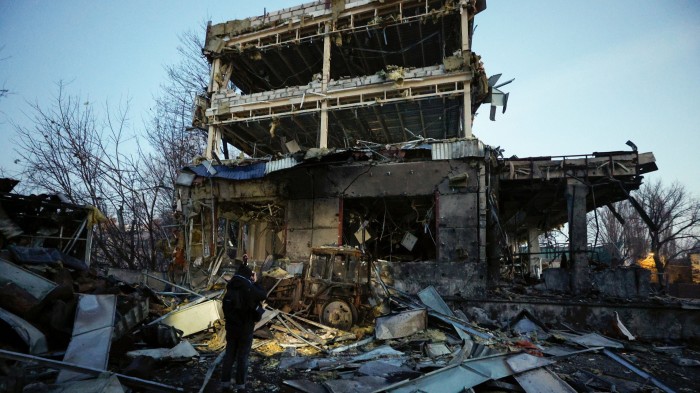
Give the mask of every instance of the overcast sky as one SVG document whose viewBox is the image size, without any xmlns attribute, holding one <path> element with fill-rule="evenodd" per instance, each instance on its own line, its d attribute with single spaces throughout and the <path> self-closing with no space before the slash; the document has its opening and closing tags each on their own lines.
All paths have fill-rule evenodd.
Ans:
<svg viewBox="0 0 700 393">
<path fill-rule="evenodd" d="M 498 113 L 496 122 L 488 121 L 488 106 L 483 106 L 477 118 L 473 132 L 486 144 L 504 147 L 506 157 L 573 155 L 612 150 L 627 150 L 626 141 L 631 139 L 643 152 L 653 151 L 660 170 L 646 177 L 683 181 L 697 197 L 700 192 L 700 0 L 628 0 L 552 1 L 488 0 L 488 8 L 477 16 L 473 50 L 482 56 L 488 74 L 503 73 L 503 80 L 515 78 L 513 83 L 503 88 L 511 94 L 506 114 Z M 0 101 L 0 166 L 7 175 L 20 176 L 21 168 L 13 163 L 16 155 L 10 148 L 14 132 L 9 122 L 26 123 L 27 102 L 47 103 L 55 95 L 57 81 L 69 82 L 68 91 L 94 103 L 116 105 L 127 98 L 131 99 L 130 126 L 141 133 L 153 98 L 164 79 L 163 65 L 177 62 L 178 35 L 189 30 L 198 30 L 207 19 L 215 23 L 257 15 L 302 3 L 295 1 L 194 1 L 0 0 L 0 59 L 0 84 L 13 93 Z"/>
</svg>

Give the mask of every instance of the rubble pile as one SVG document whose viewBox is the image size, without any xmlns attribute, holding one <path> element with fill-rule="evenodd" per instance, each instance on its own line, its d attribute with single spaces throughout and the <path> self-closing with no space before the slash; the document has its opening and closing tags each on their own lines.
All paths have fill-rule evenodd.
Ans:
<svg viewBox="0 0 700 393">
<path fill-rule="evenodd" d="M 669 341 L 651 344 L 639 339 L 617 312 L 609 312 L 609 328 L 580 331 L 560 319 L 543 321 L 526 308 L 508 318 L 451 297 L 449 306 L 434 286 L 426 286 L 413 295 L 396 288 L 390 274 L 353 247 L 315 247 L 308 262 L 274 263 L 257 269 L 269 297 L 264 314 L 255 327 L 249 387 L 253 392 L 480 392 L 699 391 L 700 379 L 694 371 L 700 364 L 700 355 L 695 348 Z M 223 262 L 223 252 L 206 267 L 194 269 L 177 278 L 161 273 L 110 268 L 102 272 L 90 264 L 89 230 L 94 211 L 46 197 L 29 198 L 32 206 L 40 205 L 42 209 L 32 209 L 18 202 L 12 210 L 3 211 L 0 275 L 0 392 L 219 392 L 220 366 L 226 344 L 221 300 L 233 267 Z"/>
<path fill-rule="evenodd" d="M 354 344 L 331 349 L 326 355 L 302 356 L 285 350 L 276 368 L 295 377 L 283 380 L 284 385 L 305 392 L 444 392 L 483 391 L 516 392 L 661 391 L 694 391 L 700 382 L 697 377 L 688 378 L 692 371 L 679 370 L 672 365 L 683 363 L 689 367 L 700 354 L 684 346 L 664 347 L 639 344 L 618 318 L 619 336 L 613 339 L 594 332 L 579 332 L 567 326 L 550 327 L 525 310 L 499 328 L 494 325 L 499 323 L 489 319 L 481 309 L 473 308 L 466 313 L 450 309 L 431 286 L 414 297 L 391 288 L 392 314 L 376 319 L 374 335 Z M 684 378 L 658 378 L 648 371 L 651 363 L 662 376 L 671 370 Z M 675 356 L 664 358 L 657 356 L 667 348 L 676 352 Z M 478 318 L 493 328 L 486 329 L 472 322 Z M 643 359 L 640 354 L 655 353 L 654 359 Z M 634 365 L 643 360 L 644 367 Z M 305 378 L 297 378 L 300 372 Z"/>
<path fill-rule="evenodd" d="M 251 391 L 354 392 L 435 392 L 490 391 L 516 392 L 661 391 L 691 391 L 700 387 L 700 380 L 690 371 L 700 364 L 700 353 L 684 346 L 641 344 L 616 315 L 617 337 L 576 330 L 564 324 L 552 326 L 526 311 L 507 321 L 499 321 L 480 308 L 452 309 L 431 286 L 411 296 L 383 283 L 378 274 L 372 279 L 374 287 L 381 288 L 389 304 L 385 314 L 344 331 L 268 305 L 256 328 L 251 365 Z M 200 290 L 178 290 L 176 284 L 165 281 L 165 290 L 157 291 L 144 284 L 126 282 L 94 272 L 47 264 L 22 265 L 6 253 L 0 261 L 2 293 L 0 300 L 2 377 L 0 390 L 9 392 L 116 391 L 219 391 L 219 366 L 225 346 L 225 330 L 220 300 L 224 292 L 220 283 Z"/>
</svg>

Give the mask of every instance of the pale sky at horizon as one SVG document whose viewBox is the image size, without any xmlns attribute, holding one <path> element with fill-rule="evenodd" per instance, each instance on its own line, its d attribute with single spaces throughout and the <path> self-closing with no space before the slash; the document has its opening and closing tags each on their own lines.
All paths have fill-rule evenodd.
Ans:
<svg viewBox="0 0 700 393">
<path fill-rule="evenodd" d="M 488 75 L 503 73 L 503 80 L 516 79 L 503 89 L 511 94 L 506 114 L 498 113 L 495 123 L 488 120 L 489 106 L 481 107 L 474 126 L 474 134 L 487 144 L 504 148 L 506 157 L 574 155 L 613 150 L 628 150 L 625 141 L 632 140 L 642 152 L 653 151 L 660 170 L 647 175 L 647 179 L 679 180 L 696 196 L 700 198 L 700 107 L 700 0 L 594 0 L 583 2 L 552 0 L 487 0 L 488 8 L 477 16 L 473 50 L 482 56 Z M 68 92 L 100 105 L 107 101 L 113 106 L 130 97 L 130 124 L 135 131 L 142 132 L 159 85 L 165 81 L 164 65 L 178 61 L 178 36 L 188 30 L 200 31 L 206 20 L 216 23 L 253 16 L 300 4 L 304 1 L 239 2 L 216 0 L 194 1 L 148 1 L 28 0 L 22 1 L 0 0 L 0 59 L 0 84 L 13 93 L 0 101 L 0 144 L 6 152 L 0 155 L 0 166 L 9 176 L 20 176 L 21 168 L 12 162 L 18 156 L 9 149 L 14 132 L 10 121 L 26 123 L 27 102 L 48 103 L 57 92 L 56 82 L 68 81 Z"/>
</svg>

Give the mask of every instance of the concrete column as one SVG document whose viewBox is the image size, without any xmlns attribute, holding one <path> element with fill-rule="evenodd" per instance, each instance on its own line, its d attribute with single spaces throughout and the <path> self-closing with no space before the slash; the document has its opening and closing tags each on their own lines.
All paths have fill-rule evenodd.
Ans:
<svg viewBox="0 0 700 393">
<path fill-rule="evenodd" d="M 539 238 L 541 231 L 537 228 L 528 228 L 528 250 L 530 254 L 529 259 L 529 272 L 532 277 L 538 277 L 542 273 L 540 269 L 541 264 L 539 263 L 541 260 L 541 255 L 536 254 L 540 252 L 539 242 Z"/>
<path fill-rule="evenodd" d="M 222 87 L 221 84 L 222 79 L 221 74 L 221 58 L 215 58 L 212 63 L 212 66 L 210 72 L 210 77 L 208 89 L 209 96 L 218 91 Z M 218 148 L 221 140 L 221 134 L 219 128 L 216 126 L 209 126 L 208 131 L 207 145 L 205 152 L 205 157 L 209 160 L 213 159 L 213 155 L 212 152 L 218 152 Z"/>
<path fill-rule="evenodd" d="M 568 215 L 569 237 L 571 272 L 571 286 L 572 290 L 575 295 L 585 294 L 590 290 L 591 282 L 589 267 L 588 263 L 587 246 L 586 198 L 590 187 L 579 180 L 575 179 L 568 179 L 566 192 Z"/>
<path fill-rule="evenodd" d="M 463 136 L 470 139 L 472 135 L 471 97 L 471 77 L 468 78 L 470 79 L 465 81 L 463 101 L 464 108 L 463 111 Z M 469 33 L 469 15 L 466 7 L 462 7 L 461 12 L 461 48 L 463 59 L 469 59 L 470 50 Z"/>
<path fill-rule="evenodd" d="M 327 89 L 330 78 L 331 43 L 331 38 L 329 33 L 330 29 L 328 22 L 325 26 L 324 46 L 323 57 L 323 62 L 321 88 L 323 94 L 327 94 Z M 321 116 L 320 129 L 319 148 L 328 148 L 328 104 L 327 99 L 324 99 L 321 104 Z"/>
<path fill-rule="evenodd" d="M 500 278 L 500 259 L 502 255 L 500 228 L 497 221 L 498 217 L 493 216 L 497 210 L 496 207 L 491 205 L 490 199 L 485 206 L 486 212 L 486 232 L 485 230 L 486 244 L 487 276 L 489 284 L 497 284 Z M 490 189 L 486 191 L 492 194 L 494 203 L 497 200 L 498 192 L 499 179 L 497 175 L 491 175 L 490 184 Z"/>
<path fill-rule="evenodd" d="M 463 136 L 466 138 L 472 138 L 473 135 L 472 130 L 471 102 L 471 90 L 470 81 L 465 81 L 463 105 L 464 105 L 463 122 Z"/>
<path fill-rule="evenodd" d="M 487 176 L 486 165 L 490 164 L 482 161 L 480 164 L 479 172 L 479 189 L 477 197 L 478 199 L 477 203 L 478 219 L 477 226 L 478 224 L 478 237 L 477 241 L 479 246 L 478 251 L 478 258 L 479 264 L 484 265 L 487 260 L 486 253 L 487 238 L 486 234 L 488 210 L 487 205 Z"/>
<path fill-rule="evenodd" d="M 218 152 L 218 148 L 221 142 L 221 132 L 217 126 L 210 125 L 208 131 L 207 145 L 206 147 L 205 156 L 208 160 L 212 160 L 213 156 L 212 152 Z"/>
</svg>

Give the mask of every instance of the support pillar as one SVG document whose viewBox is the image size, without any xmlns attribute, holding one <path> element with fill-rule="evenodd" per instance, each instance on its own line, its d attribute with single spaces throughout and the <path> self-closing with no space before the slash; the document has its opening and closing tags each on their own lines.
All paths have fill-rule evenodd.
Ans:
<svg viewBox="0 0 700 393">
<path fill-rule="evenodd" d="M 528 228 L 528 241 L 529 263 L 529 273 L 531 277 L 535 277 L 539 278 L 542 272 L 541 269 L 541 254 L 540 256 L 539 238 L 541 231 L 537 228 Z"/>
<path fill-rule="evenodd" d="M 568 179 L 566 192 L 568 215 L 569 237 L 569 245 L 571 269 L 571 287 L 574 295 L 579 295 L 587 293 L 590 289 L 591 281 L 588 261 L 587 244 L 586 198 L 589 191 L 589 187 L 581 181 L 577 179 Z"/>
<path fill-rule="evenodd" d="M 221 75 L 221 58 L 215 58 L 212 63 L 210 74 L 210 80 L 208 88 L 208 92 L 209 96 L 218 91 L 225 84 Z M 205 157 L 209 160 L 213 160 L 213 153 L 217 152 L 221 142 L 221 132 L 218 126 L 210 125 L 208 129 L 207 145 L 205 151 Z"/>
<path fill-rule="evenodd" d="M 330 26 L 327 22 L 325 26 L 325 31 L 324 42 L 322 75 L 321 88 L 322 94 L 326 95 L 328 87 L 328 83 L 330 79 L 331 42 L 330 31 Z M 319 148 L 328 148 L 328 103 L 327 99 L 324 99 L 321 104 L 321 116 L 320 127 Z"/>
<path fill-rule="evenodd" d="M 498 207 L 491 204 L 496 202 L 499 191 L 499 179 L 497 175 L 490 174 L 489 185 L 486 192 L 492 196 L 487 198 L 487 203 L 485 207 L 486 211 L 486 250 L 487 272 L 487 277 L 489 284 L 493 285 L 497 284 L 500 278 L 500 262 L 503 255 L 502 240 L 502 234 L 500 225 L 498 221 Z"/>
<path fill-rule="evenodd" d="M 205 157 L 209 160 L 213 160 L 213 152 L 217 152 L 219 147 L 221 143 L 221 132 L 217 126 L 210 125 L 208 132 L 207 144 L 205 152 Z"/>
<path fill-rule="evenodd" d="M 487 261 L 487 218 L 489 214 L 488 210 L 487 195 L 487 176 L 489 176 L 485 166 L 491 164 L 487 162 L 483 161 L 479 164 L 478 191 L 477 197 L 478 227 L 477 241 L 478 243 L 478 262 L 483 266 Z"/>
<path fill-rule="evenodd" d="M 464 82 L 463 109 L 463 136 L 466 138 L 472 138 L 471 89 L 471 76 L 470 78 Z M 469 59 L 470 57 L 469 22 L 469 15 L 466 7 L 461 7 L 461 50 L 463 59 Z"/>
</svg>

